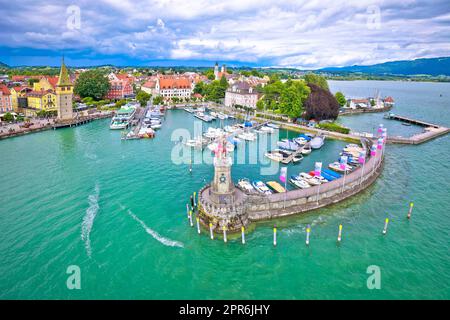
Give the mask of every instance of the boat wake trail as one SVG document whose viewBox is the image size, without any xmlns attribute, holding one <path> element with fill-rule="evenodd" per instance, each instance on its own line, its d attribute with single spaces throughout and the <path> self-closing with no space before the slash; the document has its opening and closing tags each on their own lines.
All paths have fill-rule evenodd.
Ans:
<svg viewBox="0 0 450 320">
<path fill-rule="evenodd" d="M 142 226 L 148 234 L 152 236 L 153 238 L 161 243 L 166 246 L 175 247 L 179 247 L 183 248 L 184 247 L 183 243 L 165 238 L 155 231 L 150 228 L 141 220 L 130 210 L 128 208 L 127 212 L 130 216 Z M 124 211 L 126 209 L 122 206 L 121 206 Z"/>
<path fill-rule="evenodd" d="M 99 197 L 99 186 L 96 184 L 94 193 L 88 196 L 89 206 L 86 211 L 86 213 L 83 218 L 81 230 L 81 239 L 84 241 L 86 250 L 88 256 L 91 257 L 92 252 L 90 242 L 90 233 L 92 229 L 95 217 L 96 217 L 99 207 L 98 201 Z"/>
</svg>

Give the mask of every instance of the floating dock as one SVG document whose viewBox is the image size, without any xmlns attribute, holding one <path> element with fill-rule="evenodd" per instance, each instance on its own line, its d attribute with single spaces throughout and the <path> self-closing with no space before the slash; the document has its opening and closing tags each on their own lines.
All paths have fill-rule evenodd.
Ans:
<svg viewBox="0 0 450 320">
<path fill-rule="evenodd" d="M 84 116 L 69 120 L 58 122 L 52 125 L 52 127 L 54 130 L 62 128 L 78 126 L 92 121 L 95 120 L 107 118 L 111 117 L 112 113 L 107 113 L 103 114 L 88 116 Z"/>
</svg>

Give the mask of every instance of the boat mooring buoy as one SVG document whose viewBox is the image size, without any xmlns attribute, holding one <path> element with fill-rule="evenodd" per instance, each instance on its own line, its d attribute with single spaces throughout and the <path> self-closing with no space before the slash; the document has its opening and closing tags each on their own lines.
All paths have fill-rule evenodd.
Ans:
<svg viewBox="0 0 450 320">
<path fill-rule="evenodd" d="M 311 225 L 308 225 L 306 231 L 306 245 L 309 245 L 310 231 L 311 231 L 310 226 Z"/>
<path fill-rule="evenodd" d="M 223 226 L 223 231 L 224 241 L 226 244 L 227 240 L 226 227 L 227 226 Z"/>
<path fill-rule="evenodd" d="M 192 213 L 192 209 L 190 212 L 189 210 L 189 216 L 190 226 L 193 227 Z"/>
<path fill-rule="evenodd" d="M 200 226 L 200 220 L 198 216 L 196 218 L 197 227 L 197 231 L 199 235 L 201 233 Z"/>
<path fill-rule="evenodd" d="M 342 236 L 342 224 L 340 224 L 339 227 L 339 229 L 337 241 L 340 242 L 341 242 Z"/>
<path fill-rule="evenodd" d="M 411 216 L 414 204 L 413 202 L 410 202 L 409 209 L 407 217 L 409 220 L 411 217 Z"/>
<path fill-rule="evenodd" d="M 277 244 L 277 230 L 276 225 L 274 225 L 273 232 L 273 245 L 276 246 Z"/>
<path fill-rule="evenodd" d="M 387 219 L 386 217 L 383 231 L 383 235 L 385 235 L 387 233 L 387 229 L 389 221 L 388 217 Z"/>
<path fill-rule="evenodd" d="M 213 226 L 212 223 L 209 223 L 210 235 L 211 240 L 215 239 L 214 238 L 213 230 Z"/>
<path fill-rule="evenodd" d="M 243 225 L 241 228 L 242 242 L 242 244 L 245 244 L 245 228 Z"/>
</svg>

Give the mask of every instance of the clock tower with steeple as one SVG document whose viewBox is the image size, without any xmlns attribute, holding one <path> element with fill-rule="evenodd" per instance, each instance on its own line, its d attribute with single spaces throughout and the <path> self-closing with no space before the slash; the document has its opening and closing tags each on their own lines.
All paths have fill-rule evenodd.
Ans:
<svg viewBox="0 0 450 320">
<path fill-rule="evenodd" d="M 215 203 L 225 203 L 230 204 L 234 202 L 234 198 L 235 188 L 231 176 L 231 171 L 232 161 L 231 157 L 227 154 L 226 145 L 226 141 L 224 137 L 220 137 L 218 142 L 218 146 L 215 151 L 214 164 L 214 178 L 211 185 L 211 197 Z"/>
<path fill-rule="evenodd" d="M 59 120 L 73 120 L 73 109 L 72 105 L 73 91 L 73 84 L 71 83 L 68 71 L 64 63 L 64 59 L 63 57 L 59 78 L 56 87 L 56 103 L 58 115 L 57 116 Z"/>
</svg>

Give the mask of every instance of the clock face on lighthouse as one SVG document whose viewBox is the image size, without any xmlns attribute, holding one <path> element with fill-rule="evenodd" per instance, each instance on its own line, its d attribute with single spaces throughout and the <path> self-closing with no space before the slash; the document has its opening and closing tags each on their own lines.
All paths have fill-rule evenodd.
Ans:
<svg viewBox="0 0 450 320">
<path fill-rule="evenodd" d="M 226 177 L 224 173 L 222 173 L 219 179 L 220 183 L 222 184 L 226 183 Z"/>
</svg>

